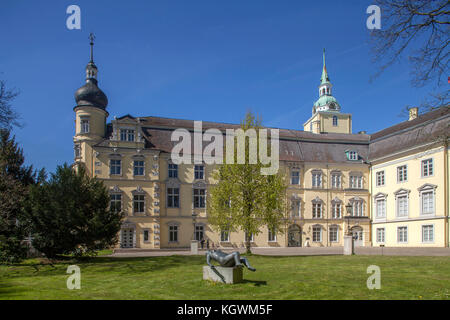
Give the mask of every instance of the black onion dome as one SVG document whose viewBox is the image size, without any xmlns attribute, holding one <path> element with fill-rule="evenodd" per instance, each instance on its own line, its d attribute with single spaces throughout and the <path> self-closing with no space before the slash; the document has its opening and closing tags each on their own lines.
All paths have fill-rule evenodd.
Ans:
<svg viewBox="0 0 450 320">
<path fill-rule="evenodd" d="M 103 91 L 98 88 L 97 84 L 97 80 L 94 78 L 88 78 L 85 85 L 78 89 L 75 93 L 75 99 L 78 106 L 92 106 L 100 108 L 105 109 L 108 103 L 108 100 L 106 96 Z"/>
</svg>

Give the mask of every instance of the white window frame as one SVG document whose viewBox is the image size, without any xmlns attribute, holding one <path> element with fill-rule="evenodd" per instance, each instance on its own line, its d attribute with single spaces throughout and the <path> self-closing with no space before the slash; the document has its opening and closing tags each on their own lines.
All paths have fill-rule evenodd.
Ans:
<svg viewBox="0 0 450 320">
<path fill-rule="evenodd" d="M 423 216 L 435 216 L 436 214 L 436 190 L 437 186 L 435 185 L 430 184 L 426 184 L 418 188 L 419 194 L 420 204 L 419 202 L 420 208 L 420 215 Z M 431 194 L 432 198 L 431 201 L 432 209 L 434 209 L 430 212 L 425 212 L 424 209 L 424 199 L 425 194 Z"/>
<path fill-rule="evenodd" d="M 338 219 L 342 218 L 342 212 L 343 208 L 342 201 L 338 199 L 335 199 L 331 201 L 332 207 L 332 211 L 331 209 L 333 219 Z"/>
<path fill-rule="evenodd" d="M 321 219 L 323 215 L 323 201 L 320 200 L 320 199 L 316 199 L 312 201 L 312 218 L 315 219 Z"/>
<path fill-rule="evenodd" d="M 141 193 L 137 193 L 133 194 L 133 214 L 144 214 L 146 210 L 146 204 L 145 206 L 146 199 L 145 194 Z M 142 206 L 142 211 L 136 211 L 135 203 L 136 204 L 141 204 Z M 143 197 L 143 199 L 137 199 L 134 197 Z M 140 207 L 140 205 L 137 206 Z"/>
<path fill-rule="evenodd" d="M 375 219 L 386 219 L 387 215 L 387 195 L 382 193 L 378 193 L 378 194 L 374 196 L 375 217 Z M 383 213 L 384 214 L 380 215 L 379 208 L 379 201 L 380 203 L 382 202 L 384 203 L 383 208 L 384 208 Z"/>
<path fill-rule="evenodd" d="M 206 188 L 193 188 L 193 207 L 196 208 L 201 209 L 206 208 Z M 202 193 L 203 190 L 203 195 Z M 196 201 L 197 199 L 197 203 Z"/>
<path fill-rule="evenodd" d="M 330 226 L 329 231 L 329 241 L 332 243 L 338 243 L 339 241 L 339 227 L 335 225 L 334 226 Z M 333 238 L 332 240 L 332 235 L 335 234 L 335 239 Z"/>
<path fill-rule="evenodd" d="M 358 160 L 358 152 L 353 150 L 354 151 L 349 151 L 348 155 L 348 159 L 352 161 L 354 161 Z"/>
<path fill-rule="evenodd" d="M 331 180 L 332 188 L 338 189 L 342 188 L 342 174 L 338 172 L 332 172 L 331 175 Z"/>
<path fill-rule="evenodd" d="M 312 174 L 312 188 L 322 188 L 322 181 L 323 173 L 320 171 L 313 171 Z"/>
<path fill-rule="evenodd" d="M 268 230 L 268 242 L 277 242 L 277 234 L 276 230 L 274 233 L 269 227 Z"/>
<path fill-rule="evenodd" d="M 408 165 L 402 165 L 397 167 L 397 183 L 401 183 L 409 181 L 408 180 Z"/>
<path fill-rule="evenodd" d="M 376 186 L 378 187 L 385 186 L 385 171 L 383 170 L 376 172 Z"/>
<path fill-rule="evenodd" d="M 380 227 L 382 228 L 376 228 L 376 242 L 379 243 L 385 243 L 385 232 L 386 232 L 384 227 Z"/>
<path fill-rule="evenodd" d="M 434 243 L 435 241 L 435 225 L 433 224 L 425 224 L 421 225 L 421 233 L 422 243 Z M 428 234 L 428 238 L 426 241 L 424 238 L 424 227 L 431 227 L 432 234 L 432 238 L 430 241 L 429 236 L 429 232 Z"/>
<path fill-rule="evenodd" d="M 114 212 L 121 212 L 122 210 L 122 193 L 118 192 L 111 192 L 110 195 L 110 210 L 113 210 L 113 203 L 115 203 L 114 207 L 116 207 L 120 210 Z M 115 198 L 118 196 L 120 199 Z M 117 203 L 119 204 L 117 207 Z M 114 196 L 114 200 L 113 198 Z"/>
<path fill-rule="evenodd" d="M 408 240 L 409 236 L 408 231 L 408 226 L 398 226 L 397 229 L 397 243 L 400 243 L 407 244 L 409 239 Z M 402 235 L 404 237 L 401 239 L 400 229 L 405 230 L 405 234 Z M 405 236 L 406 233 L 406 235 L 406 237 Z"/>
<path fill-rule="evenodd" d="M 351 175 L 350 176 L 350 188 L 353 189 L 363 189 L 363 176 L 360 174 L 353 174 Z"/>
<path fill-rule="evenodd" d="M 250 237 L 249 237 L 248 232 L 245 232 L 244 236 L 244 240 L 246 243 L 248 238 L 251 238 L 249 240 L 251 241 L 249 242 L 254 242 L 254 234 L 252 233 L 250 233 Z"/>
<path fill-rule="evenodd" d="M 421 177 L 424 178 L 430 177 L 434 176 L 434 160 L 433 158 L 429 158 L 421 161 Z M 426 172 L 425 170 L 426 167 Z"/>
<path fill-rule="evenodd" d="M 83 134 L 90 133 L 90 119 L 86 117 L 80 117 L 80 133 Z"/>
<path fill-rule="evenodd" d="M 312 228 L 312 242 L 318 243 L 322 242 L 322 226 L 318 225 L 314 225 Z M 317 241 L 317 237 L 315 241 L 315 236 L 317 236 L 317 229 L 319 230 L 318 234 L 319 238 Z"/>
</svg>

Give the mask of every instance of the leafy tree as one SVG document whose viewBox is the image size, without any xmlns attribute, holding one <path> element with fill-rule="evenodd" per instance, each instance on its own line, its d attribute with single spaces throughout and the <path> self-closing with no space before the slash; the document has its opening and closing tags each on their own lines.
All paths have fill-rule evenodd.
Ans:
<svg viewBox="0 0 450 320">
<path fill-rule="evenodd" d="M 21 222 L 22 210 L 26 200 L 28 192 L 28 186 L 34 183 L 34 179 L 35 175 L 31 166 L 24 166 L 24 159 L 23 152 L 18 146 L 13 136 L 12 139 L 8 130 L 4 129 L 0 129 L 0 262 L 17 262 L 26 256 L 26 247 L 23 241 L 26 236 L 26 230 Z"/>
<path fill-rule="evenodd" d="M 258 158 L 255 164 L 251 164 L 249 156 L 250 149 L 249 138 L 245 139 L 245 161 L 241 164 L 237 164 L 236 139 L 235 140 L 235 158 L 234 164 L 223 163 L 214 174 L 214 178 L 218 183 L 211 188 L 208 204 L 208 221 L 216 231 L 233 231 L 239 229 L 247 233 L 256 235 L 261 232 L 261 227 L 266 226 L 274 232 L 282 232 L 281 226 L 284 220 L 286 183 L 283 176 L 279 173 L 272 175 L 261 175 L 261 170 L 264 166 Z M 249 111 L 241 125 L 242 130 L 255 129 L 259 138 L 260 121 L 256 119 Z M 251 252 L 251 244 L 249 235 L 245 240 L 247 254 Z M 278 152 L 278 150 L 272 150 L 268 152 Z"/>
<path fill-rule="evenodd" d="M 30 201 L 27 210 L 27 219 L 33 239 L 32 243 L 35 248 L 50 258 L 54 258 L 62 254 L 73 254 L 79 257 L 86 255 L 93 255 L 98 250 L 104 249 L 116 244 L 118 239 L 117 235 L 120 229 L 122 217 L 122 213 L 109 209 L 110 196 L 102 181 L 88 176 L 82 166 L 75 170 L 65 164 L 57 167 L 56 173 L 52 174 L 49 180 L 32 187 L 30 193 Z"/>
</svg>

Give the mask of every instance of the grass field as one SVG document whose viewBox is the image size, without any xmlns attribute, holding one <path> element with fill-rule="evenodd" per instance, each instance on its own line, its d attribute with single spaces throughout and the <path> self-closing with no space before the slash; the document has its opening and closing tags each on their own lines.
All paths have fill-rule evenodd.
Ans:
<svg viewBox="0 0 450 320">
<path fill-rule="evenodd" d="M 220 284 L 202 280 L 202 268 L 205 260 L 204 256 L 180 256 L 137 258 L 119 258 L 97 257 L 84 262 L 66 261 L 54 265 L 42 264 L 36 259 L 26 261 L 20 265 L 0 266 L 0 299 L 450 299 L 450 257 L 403 257 L 381 256 L 317 256 L 295 257 L 273 257 L 253 255 L 249 257 L 251 264 L 257 268 L 257 272 L 244 271 L 245 283 L 230 285 Z M 81 269 L 81 290 L 67 290 L 66 283 L 68 276 L 65 269 L 72 264 L 77 264 Z M 378 265 L 381 270 L 381 289 L 369 290 L 365 284 L 369 276 L 366 272 L 369 265 Z"/>
</svg>

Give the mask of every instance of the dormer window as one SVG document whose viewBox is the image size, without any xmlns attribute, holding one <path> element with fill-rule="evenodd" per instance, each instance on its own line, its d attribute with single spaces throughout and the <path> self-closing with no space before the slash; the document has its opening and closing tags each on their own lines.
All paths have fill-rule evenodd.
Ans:
<svg viewBox="0 0 450 320">
<path fill-rule="evenodd" d="M 346 152 L 347 156 L 347 159 L 351 161 L 355 161 L 358 160 L 358 154 L 357 152 L 352 150 L 353 151 L 348 151 Z"/>
<path fill-rule="evenodd" d="M 131 142 L 135 140 L 135 131 L 131 129 L 120 129 L 120 140 L 123 141 L 131 141 Z"/>
</svg>

